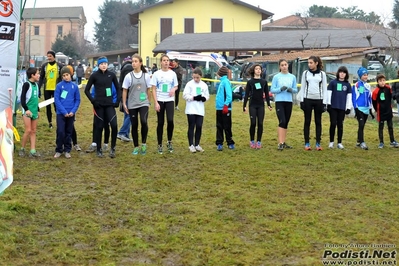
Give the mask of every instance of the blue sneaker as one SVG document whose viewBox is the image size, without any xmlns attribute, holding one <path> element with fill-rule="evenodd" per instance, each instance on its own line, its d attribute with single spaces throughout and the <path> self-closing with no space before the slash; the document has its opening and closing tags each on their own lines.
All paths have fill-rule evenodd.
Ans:
<svg viewBox="0 0 399 266">
<path fill-rule="evenodd" d="M 233 150 L 234 148 L 235 150 L 235 145 L 234 144 L 230 144 L 229 146 L 228 144 L 228 148 Z"/>
<path fill-rule="evenodd" d="M 310 143 L 305 143 L 305 148 L 304 149 L 308 151 L 312 149 L 311 148 Z"/>
<path fill-rule="evenodd" d="M 319 151 L 323 150 L 320 144 L 321 143 L 316 143 L 316 150 Z"/>
<path fill-rule="evenodd" d="M 223 149 L 223 145 L 222 144 L 218 144 L 217 147 L 217 151 L 222 151 Z"/>
<path fill-rule="evenodd" d="M 134 155 L 138 155 L 139 153 L 139 149 L 140 151 L 139 147 L 135 147 L 132 153 Z"/>
<path fill-rule="evenodd" d="M 384 148 L 384 143 L 382 142 L 381 141 L 378 147 L 380 149 Z"/>
<path fill-rule="evenodd" d="M 146 144 L 142 144 L 141 149 L 141 155 L 146 155 L 146 153 L 147 149 Z"/>
</svg>

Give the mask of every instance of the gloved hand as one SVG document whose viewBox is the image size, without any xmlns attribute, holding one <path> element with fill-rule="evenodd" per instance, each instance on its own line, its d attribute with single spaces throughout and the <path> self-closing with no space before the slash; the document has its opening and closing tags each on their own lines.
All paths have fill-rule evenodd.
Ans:
<svg viewBox="0 0 399 266">
<path fill-rule="evenodd" d="M 292 93 L 292 88 L 287 88 L 287 90 L 286 91 L 290 93 Z"/>
<path fill-rule="evenodd" d="M 355 108 L 355 117 L 354 115 L 355 119 L 358 115 L 358 111 L 359 112 L 358 108 Z"/>
<path fill-rule="evenodd" d="M 375 117 L 371 110 L 370 111 L 370 115 L 372 119 L 375 119 Z"/>
<path fill-rule="evenodd" d="M 326 112 L 327 110 L 327 105 L 323 105 L 322 113 Z"/>
<path fill-rule="evenodd" d="M 196 95 L 198 96 L 194 96 L 193 99 L 195 101 L 201 101 L 201 95 Z"/>
<path fill-rule="evenodd" d="M 331 105 L 327 105 L 327 112 L 331 113 L 330 112 L 332 108 Z"/>
<path fill-rule="evenodd" d="M 346 109 L 345 113 L 346 115 L 350 114 L 351 110 L 352 109 Z"/>
<path fill-rule="evenodd" d="M 228 106 L 226 105 L 223 106 L 222 114 L 227 114 L 228 112 Z"/>
<path fill-rule="evenodd" d="M 206 98 L 203 96 L 201 96 L 201 101 L 204 102 L 206 101 Z"/>
<path fill-rule="evenodd" d="M 97 109 L 101 106 L 100 105 L 96 100 L 92 100 L 92 102 L 91 102 L 94 108 Z"/>
<path fill-rule="evenodd" d="M 283 86 L 279 89 L 282 91 L 288 90 L 287 89 L 287 87 L 285 86 Z"/>
<path fill-rule="evenodd" d="M 300 109 L 304 111 L 305 111 L 305 109 L 304 102 L 300 102 Z"/>
</svg>

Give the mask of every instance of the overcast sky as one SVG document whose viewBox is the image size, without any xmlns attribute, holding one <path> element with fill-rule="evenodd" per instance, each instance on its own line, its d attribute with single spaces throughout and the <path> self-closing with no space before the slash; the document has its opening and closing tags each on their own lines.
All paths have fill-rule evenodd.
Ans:
<svg viewBox="0 0 399 266">
<path fill-rule="evenodd" d="M 273 18 L 274 20 L 297 13 L 303 13 L 311 6 L 315 4 L 321 6 L 338 7 L 342 7 L 346 8 L 352 6 L 356 6 L 367 13 L 374 11 L 378 15 L 384 20 L 389 21 L 391 20 L 391 16 L 393 5 L 393 0 L 380 0 L 377 2 L 373 1 L 367 4 L 367 1 L 351 0 L 302 0 L 301 1 L 293 0 L 242 0 L 242 1 L 255 6 L 259 6 L 261 8 L 274 14 Z M 89 0 L 70 0 L 66 1 L 44 0 L 26 0 L 26 4 L 25 7 L 30 8 L 34 7 L 36 1 L 36 7 L 52 7 L 75 6 L 83 6 L 87 20 L 87 24 L 85 26 L 86 37 L 91 41 L 93 37 L 94 21 L 99 22 L 98 11 L 98 7 L 102 5 L 104 1 L 100 0 L 95 1 Z"/>
</svg>

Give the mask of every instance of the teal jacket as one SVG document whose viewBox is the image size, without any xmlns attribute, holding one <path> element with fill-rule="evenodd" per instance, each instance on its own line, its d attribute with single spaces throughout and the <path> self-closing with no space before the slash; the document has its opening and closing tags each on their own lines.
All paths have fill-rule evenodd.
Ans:
<svg viewBox="0 0 399 266">
<path fill-rule="evenodd" d="M 231 110 L 232 96 L 232 89 L 231 84 L 227 77 L 228 76 L 224 76 L 220 78 L 220 83 L 217 89 L 216 96 L 216 110 L 223 110 L 223 106 L 226 105 L 230 108 L 228 109 Z"/>
</svg>

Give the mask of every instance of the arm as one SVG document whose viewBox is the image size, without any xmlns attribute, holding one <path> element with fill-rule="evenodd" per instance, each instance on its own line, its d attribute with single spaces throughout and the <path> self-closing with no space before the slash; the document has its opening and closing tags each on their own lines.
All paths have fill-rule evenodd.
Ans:
<svg viewBox="0 0 399 266">
<path fill-rule="evenodd" d="M 119 103 L 121 99 L 121 88 L 119 83 L 115 74 L 112 77 L 112 81 L 115 87 L 116 91 L 116 100 L 115 104 L 116 103 L 120 104 Z"/>
<path fill-rule="evenodd" d="M 26 94 L 30 87 L 29 83 L 27 82 L 26 81 L 23 85 L 21 95 L 21 105 L 25 111 L 25 112 L 30 111 L 28 108 L 26 101 Z"/>
<path fill-rule="evenodd" d="M 263 91 L 265 96 L 267 105 L 270 110 L 271 108 L 270 101 L 269 90 L 268 85 L 266 80 L 265 79 L 265 84 L 263 89 L 264 89 Z"/>
<path fill-rule="evenodd" d="M 356 99 L 356 82 L 352 87 L 352 94 L 351 92 L 352 96 L 352 105 L 355 109 L 357 108 Z"/>
<path fill-rule="evenodd" d="M 281 92 L 280 87 L 279 89 L 278 79 L 279 74 L 278 74 L 273 77 L 270 91 L 274 94 L 277 94 Z"/>
<path fill-rule="evenodd" d="M 292 75 L 293 77 L 291 90 L 292 88 L 292 93 L 298 93 L 298 88 L 297 81 L 295 75 Z"/>
<path fill-rule="evenodd" d="M 74 97 L 75 99 L 74 103 L 75 103 L 73 108 L 70 113 L 71 117 L 72 116 L 75 115 L 80 105 L 81 100 L 80 96 L 80 92 L 79 89 L 77 89 L 76 88 L 75 93 Z M 72 115 L 71 114 L 72 112 Z"/>
<path fill-rule="evenodd" d="M 39 79 L 38 86 L 39 92 L 41 88 L 44 83 L 46 73 L 45 72 L 45 65 L 48 63 L 46 63 L 42 65 L 40 71 L 40 77 Z M 41 94 L 40 92 L 39 95 Z"/>
<path fill-rule="evenodd" d="M 328 84 L 327 91 L 327 100 L 326 104 L 329 105 L 331 105 L 331 100 L 333 87 L 334 87 L 333 85 L 334 81 L 332 81 Z"/>
<path fill-rule="evenodd" d="M 185 87 L 183 91 L 183 99 L 185 99 L 187 101 L 193 101 L 193 97 L 197 95 L 191 95 L 190 90 L 191 92 L 190 85 L 191 82 L 188 82 Z"/>
<path fill-rule="evenodd" d="M 298 100 L 301 102 L 303 102 L 304 98 L 304 92 L 306 88 L 306 76 L 304 71 L 301 78 L 301 88 L 298 95 Z"/>
<path fill-rule="evenodd" d="M 128 114 L 129 112 L 128 113 L 128 108 L 126 103 L 127 97 L 127 93 L 128 89 L 124 88 L 123 87 L 122 96 L 122 102 L 125 113 Z"/>
<path fill-rule="evenodd" d="M 322 72 L 322 81 L 323 97 L 323 104 L 326 105 L 327 103 L 327 96 L 328 98 L 327 91 L 327 79 L 326 74 L 323 70 Z"/>
<path fill-rule="evenodd" d="M 61 83 L 58 83 L 54 92 L 54 101 L 57 111 L 58 112 L 59 112 L 64 116 L 66 116 L 68 114 L 66 110 L 62 104 L 61 103 L 61 94 L 62 90 L 60 84 Z"/>
<path fill-rule="evenodd" d="M 250 86 L 250 81 L 247 81 L 247 84 L 245 86 L 245 94 L 243 104 L 243 111 L 246 112 L 246 108 L 249 96 Z"/>
<path fill-rule="evenodd" d="M 225 86 L 224 88 L 226 92 L 226 97 L 225 102 L 224 104 L 228 106 L 229 105 L 232 103 L 232 91 L 231 84 L 230 82 L 226 80 L 225 82 Z"/>
<path fill-rule="evenodd" d="M 85 87 L 85 91 L 84 91 L 86 95 L 89 100 L 89 101 L 93 103 L 94 99 L 91 94 L 90 91 L 91 88 L 93 84 L 93 78 L 94 80 L 93 73 L 89 78 L 88 82 Z"/>
</svg>

